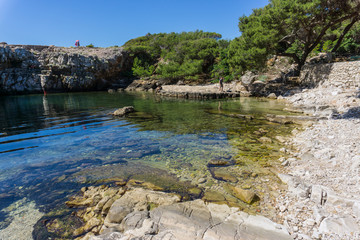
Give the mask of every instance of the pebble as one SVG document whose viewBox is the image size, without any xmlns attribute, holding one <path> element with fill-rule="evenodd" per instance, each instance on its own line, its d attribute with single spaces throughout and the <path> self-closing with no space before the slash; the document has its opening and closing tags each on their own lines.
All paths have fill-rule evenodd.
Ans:
<svg viewBox="0 0 360 240">
<path fill-rule="evenodd" d="M 198 183 L 201 184 L 206 182 L 207 180 L 204 178 L 200 178 L 199 180 L 198 178 Z"/>
<path fill-rule="evenodd" d="M 316 222 L 314 222 L 316 221 L 312 219 L 308 219 L 305 221 L 305 225 L 309 226 L 310 227 L 314 226 Z"/>
<path fill-rule="evenodd" d="M 280 208 L 279 208 L 281 212 L 285 212 L 287 210 L 286 206 L 280 206 Z"/>
</svg>

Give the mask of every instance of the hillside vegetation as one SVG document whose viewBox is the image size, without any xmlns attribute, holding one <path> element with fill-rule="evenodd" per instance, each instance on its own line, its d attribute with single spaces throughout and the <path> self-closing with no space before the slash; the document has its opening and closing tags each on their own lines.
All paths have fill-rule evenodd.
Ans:
<svg viewBox="0 0 360 240">
<path fill-rule="evenodd" d="M 355 55 L 360 54 L 360 1 L 356 0 L 303 0 L 299 1 L 287 0 L 271 0 L 264 8 L 254 9 L 252 15 L 239 17 L 239 37 L 232 40 L 223 40 L 221 35 L 217 33 L 200 31 L 176 33 L 165 33 L 151 34 L 133 39 L 125 43 L 124 48 L 129 50 L 133 58 L 132 70 L 129 74 L 134 77 L 142 78 L 167 79 L 174 82 L 181 80 L 188 82 L 204 82 L 223 77 L 228 81 L 238 78 L 247 71 L 266 71 L 266 62 L 275 55 L 289 57 L 291 62 L 295 64 L 297 74 L 308 58 L 322 52 L 331 52 L 335 54 Z"/>
</svg>

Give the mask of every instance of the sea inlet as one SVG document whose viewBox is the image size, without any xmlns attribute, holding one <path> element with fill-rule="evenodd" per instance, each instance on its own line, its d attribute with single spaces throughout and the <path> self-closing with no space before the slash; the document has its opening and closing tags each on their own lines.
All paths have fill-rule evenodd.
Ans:
<svg viewBox="0 0 360 240">
<path fill-rule="evenodd" d="M 173 192 L 182 196 L 183 201 L 199 198 L 212 202 L 220 202 L 239 207 L 245 211 L 260 213 L 272 217 L 272 202 L 276 196 L 273 192 L 281 189 L 281 184 L 273 170 L 281 167 L 278 158 L 283 156 L 281 138 L 288 136 L 293 128 L 292 124 L 281 124 L 268 121 L 266 114 L 286 115 L 284 104 L 273 100 L 249 98 L 222 99 L 202 101 L 166 98 L 147 93 L 125 93 L 90 92 L 88 93 L 65 93 L 42 95 L 0 96 L 0 237 L 17 230 L 11 226 L 20 216 L 23 223 L 28 222 L 31 227 L 22 230 L 34 235 L 32 226 L 41 221 L 43 215 L 60 208 L 64 208 L 64 202 L 85 186 L 110 184 L 121 179 L 128 181 L 132 179 L 166 192 Z M 251 204 L 245 203 L 232 195 L 229 189 L 233 185 L 239 185 L 254 192 L 258 198 Z M 124 117 L 117 117 L 110 115 L 114 110 L 126 106 L 134 106 L 135 112 Z M 71 214 L 68 210 L 63 214 Z"/>
</svg>

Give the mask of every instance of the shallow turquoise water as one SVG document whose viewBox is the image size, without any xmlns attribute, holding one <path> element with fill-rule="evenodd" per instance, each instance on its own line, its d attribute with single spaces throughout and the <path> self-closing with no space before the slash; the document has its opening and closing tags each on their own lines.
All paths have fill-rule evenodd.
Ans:
<svg viewBox="0 0 360 240">
<path fill-rule="evenodd" d="M 36 202 L 43 211 L 49 210 L 52 206 L 62 203 L 66 197 L 78 191 L 81 186 L 90 184 L 99 179 L 112 176 L 110 172 L 97 173 L 95 168 L 101 166 L 122 166 L 115 176 L 126 177 L 130 174 L 144 174 L 158 170 L 160 175 L 167 172 L 176 173 L 184 169 L 195 172 L 205 170 L 207 162 L 212 159 L 230 159 L 240 152 L 232 143 L 233 138 L 255 138 L 252 133 L 259 128 L 264 128 L 276 135 L 287 130 L 282 126 L 266 122 L 263 117 L 266 113 L 283 114 L 283 106 L 277 102 L 245 98 L 222 100 L 198 101 L 159 98 L 151 94 L 141 93 L 121 93 L 111 94 L 100 92 L 87 93 L 51 94 L 47 96 L 35 95 L 0 97 L 0 210 L 17 200 L 25 197 Z M 137 112 L 126 118 L 114 117 L 108 114 L 120 107 L 132 105 Z M 232 117 L 232 114 L 242 114 L 255 116 L 253 120 Z M 6 218 L 6 214 L 0 211 L 0 222 Z"/>
</svg>

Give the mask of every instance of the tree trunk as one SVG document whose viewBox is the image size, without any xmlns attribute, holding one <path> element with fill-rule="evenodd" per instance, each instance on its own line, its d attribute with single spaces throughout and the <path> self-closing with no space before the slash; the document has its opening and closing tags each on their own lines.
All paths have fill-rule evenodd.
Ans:
<svg viewBox="0 0 360 240">
<path fill-rule="evenodd" d="M 351 28 L 359 19 L 358 17 L 354 17 L 352 21 L 346 26 L 343 32 L 339 38 L 336 44 L 332 50 L 330 51 L 332 52 L 336 52 L 337 50 L 340 46 L 345 36 L 349 31 Z"/>
</svg>

